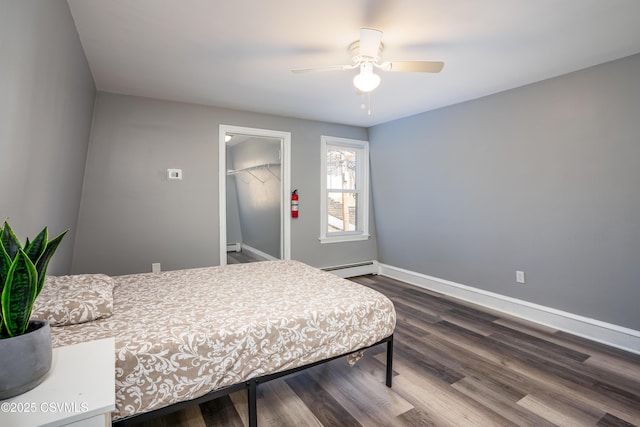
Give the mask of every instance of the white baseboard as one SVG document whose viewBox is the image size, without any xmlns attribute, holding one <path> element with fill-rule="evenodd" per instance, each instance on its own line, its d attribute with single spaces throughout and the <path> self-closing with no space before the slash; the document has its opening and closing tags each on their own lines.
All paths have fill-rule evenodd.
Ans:
<svg viewBox="0 0 640 427">
<path fill-rule="evenodd" d="M 241 245 L 242 250 L 247 252 L 256 258 L 260 259 L 261 260 L 277 260 L 278 258 L 272 256 L 264 252 L 250 246 L 243 243 L 242 242 L 242 247 Z"/>
<path fill-rule="evenodd" d="M 378 273 L 379 274 L 447 295 L 531 321 L 614 347 L 638 354 L 640 354 L 640 331 L 608 323 L 536 304 L 437 278 L 380 263 Z"/>
<path fill-rule="evenodd" d="M 370 274 L 378 274 L 379 267 L 377 261 L 365 261 L 365 262 L 343 265 L 322 268 L 327 271 L 336 275 L 342 278 L 346 278 Z"/>
</svg>

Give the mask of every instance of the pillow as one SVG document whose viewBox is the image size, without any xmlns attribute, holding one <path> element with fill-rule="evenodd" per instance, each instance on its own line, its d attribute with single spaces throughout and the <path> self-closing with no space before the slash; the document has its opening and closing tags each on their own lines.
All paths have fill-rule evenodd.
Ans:
<svg viewBox="0 0 640 427">
<path fill-rule="evenodd" d="M 47 276 L 41 292 L 36 299 L 32 312 L 31 319 L 48 320 L 51 326 L 62 326 L 83 323 L 111 316 L 113 307 L 113 290 L 114 282 L 112 278 L 103 274 L 83 274 L 81 275 L 55 276 Z"/>
</svg>

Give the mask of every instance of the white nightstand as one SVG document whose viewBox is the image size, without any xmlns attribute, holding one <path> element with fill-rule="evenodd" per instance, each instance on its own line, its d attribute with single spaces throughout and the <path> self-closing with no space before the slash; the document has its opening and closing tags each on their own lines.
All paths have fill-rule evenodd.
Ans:
<svg viewBox="0 0 640 427">
<path fill-rule="evenodd" d="M 115 408 L 115 342 L 112 337 L 53 349 L 52 367 L 44 381 L 37 387 L 19 396 L 0 401 L 0 425 L 13 427 L 44 426 L 102 427 L 111 425 L 111 413 Z"/>
</svg>

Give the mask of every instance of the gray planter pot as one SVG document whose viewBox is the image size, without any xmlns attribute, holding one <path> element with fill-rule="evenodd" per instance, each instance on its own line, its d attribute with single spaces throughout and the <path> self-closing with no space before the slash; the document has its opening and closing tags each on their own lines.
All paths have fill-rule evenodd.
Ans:
<svg viewBox="0 0 640 427">
<path fill-rule="evenodd" d="M 0 339 L 0 400 L 16 396 L 31 390 L 41 383 L 51 368 L 52 354 L 51 333 L 48 321 L 35 320 L 30 322 L 27 333 L 17 337 Z"/>
</svg>

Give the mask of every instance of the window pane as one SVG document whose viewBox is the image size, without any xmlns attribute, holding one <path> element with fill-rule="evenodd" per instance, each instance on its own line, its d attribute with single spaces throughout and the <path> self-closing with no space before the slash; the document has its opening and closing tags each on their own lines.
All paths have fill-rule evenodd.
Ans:
<svg viewBox="0 0 640 427">
<path fill-rule="evenodd" d="M 346 231 L 357 231 L 357 198 L 355 193 L 346 192 L 342 193 L 332 192 L 328 192 L 327 211 L 328 216 L 327 221 L 327 233 Z"/>
<path fill-rule="evenodd" d="M 369 146 L 367 141 L 355 140 L 335 137 L 321 136 L 322 152 L 322 162 L 321 166 L 322 174 L 321 219 L 321 231 L 319 239 L 321 243 L 331 243 L 364 240 L 369 238 L 368 216 L 369 182 L 368 162 Z"/>
<path fill-rule="evenodd" d="M 348 148 L 328 147 L 327 154 L 327 189 L 343 189 L 356 190 L 356 170 L 357 150 Z"/>
</svg>

